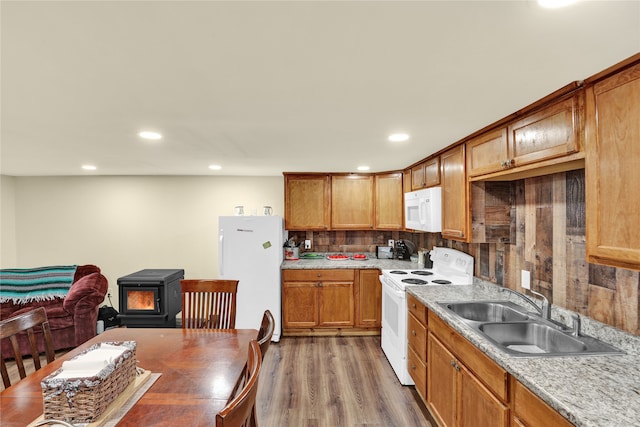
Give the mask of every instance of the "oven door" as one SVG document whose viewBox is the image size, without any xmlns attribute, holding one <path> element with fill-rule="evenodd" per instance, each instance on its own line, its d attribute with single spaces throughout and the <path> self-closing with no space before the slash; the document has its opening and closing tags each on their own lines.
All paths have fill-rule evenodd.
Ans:
<svg viewBox="0 0 640 427">
<path fill-rule="evenodd" d="M 382 284 L 382 318 L 381 347 L 398 378 L 403 385 L 413 385 L 414 381 L 410 376 L 407 367 L 407 318 L 406 291 L 397 289 L 388 279 L 381 275 L 379 278 Z"/>
</svg>

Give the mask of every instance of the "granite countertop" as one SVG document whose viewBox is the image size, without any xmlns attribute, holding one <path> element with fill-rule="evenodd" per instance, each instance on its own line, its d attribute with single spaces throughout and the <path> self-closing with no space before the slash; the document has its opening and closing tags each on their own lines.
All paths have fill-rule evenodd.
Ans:
<svg viewBox="0 0 640 427">
<path fill-rule="evenodd" d="M 474 278 L 474 285 L 458 286 L 451 285 L 433 286 L 409 286 L 407 290 L 421 301 L 433 312 L 551 406 L 577 426 L 591 427 L 614 426 L 638 426 L 640 422 L 640 338 L 582 316 L 582 332 L 622 349 L 627 354 L 565 357 L 516 357 L 508 355 L 437 303 L 442 302 L 481 300 L 508 300 L 526 307 L 520 299 L 507 293 L 497 291 L 500 287 Z M 569 317 L 570 311 L 554 306 L 552 310 L 552 318 L 570 325 Z"/>
<path fill-rule="evenodd" d="M 284 260 L 281 265 L 281 269 L 381 269 L 419 269 L 417 262 L 412 262 L 408 260 L 388 259 L 377 259 L 375 253 L 365 253 L 368 259 L 362 260 L 355 260 L 350 258 L 345 260 L 328 260 L 325 253 L 317 253 L 324 256 L 319 258 L 292 260 Z M 342 253 L 346 255 L 352 256 L 352 253 Z"/>
</svg>

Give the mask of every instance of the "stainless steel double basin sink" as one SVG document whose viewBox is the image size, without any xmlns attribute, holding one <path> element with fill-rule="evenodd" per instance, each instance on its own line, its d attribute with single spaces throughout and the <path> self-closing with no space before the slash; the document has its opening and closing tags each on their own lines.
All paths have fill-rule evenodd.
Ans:
<svg viewBox="0 0 640 427">
<path fill-rule="evenodd" d="M 566 326 L 541 317 L 512 302 L 500 300 L 496 301 L 479 301 L 440 303 L 444 308 L 481 334 L 506 353 L 514 356 L 529 357 L 568 356 L 606 354 L 624 354 L 624 352 L 604 342 L 589 336 L 576 333 Z"/>
</svg>

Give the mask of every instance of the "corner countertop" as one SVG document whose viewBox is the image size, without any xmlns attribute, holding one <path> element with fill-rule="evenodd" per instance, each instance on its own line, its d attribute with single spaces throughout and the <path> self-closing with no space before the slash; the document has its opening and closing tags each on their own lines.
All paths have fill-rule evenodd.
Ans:
<svg viewBox="0 0 640 427">
<path fill-rule="evenodd" d="M 412 262 L 408 260 L 388 259 L 377 259 L 375 254 L 366 253 L 368 259 L 362 260 L 355 260 L 350 258 L 345 260 L 328 260 L 325 253 L 318 253 L 324 256 L 319 258 L 292 260 L 284 260 L 281 265 L 281 269 L 381 269 L 419 269 L 417 262 Z M 346 255 L 354 255 L 350 253 L 343 253 Z"/>
<path fill-rule="evenodd" d="M 638 426 L 640 422 L 640 338 L 582 316 L 583 332 L 624 350 L 628 354 L 566 357 L 516 357 L 508 355 L 437 303 L 442 302 L 481 300 L 508 300 L 523 305 L 519 299 L 498 291 L 500 287 L 490 283 L 475 279 L 473 285 L 457 286 L 450 285 L 436 286 L 408 286 L 407 291 L 419 299 L 429 309 L 532 391 L 548 404 L 577 426 L 585 427 L 622 426 Z M 570 311 L 553 306 L 552 317 L 566 324 Z"/>
</svg>

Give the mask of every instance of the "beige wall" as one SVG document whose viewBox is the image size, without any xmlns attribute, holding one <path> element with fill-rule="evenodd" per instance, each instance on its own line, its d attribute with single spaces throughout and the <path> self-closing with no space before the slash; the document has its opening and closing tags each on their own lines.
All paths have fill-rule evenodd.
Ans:
<svg viewBox="0 0 640 427">
<path fill-rule="evenodd" d="M 15 221 L 15 178 L 0 175 L 0 267 L 7 266 L 12 266 L 16 264 L 16 244 Z"/>
<path fill-rule="evenodd" d="M 2 254 L 1 267 L 28 267 L 61 264 L 97 264 L 108 279 L 113 302 L 117 309 L 117 278 L 144 268 L 183 268 L 187 277 L 216 277 L 218 273 L 217 216 L 233 215 L 235 205 L 244 205 L 246 213 L 261 212 L 261 206 L 268 205 L 273 207 L 273 215 L 284 216 L 283 177 L 191 177 L 103 176 L 97 177 L 2 177 Z"/>
</svg>

